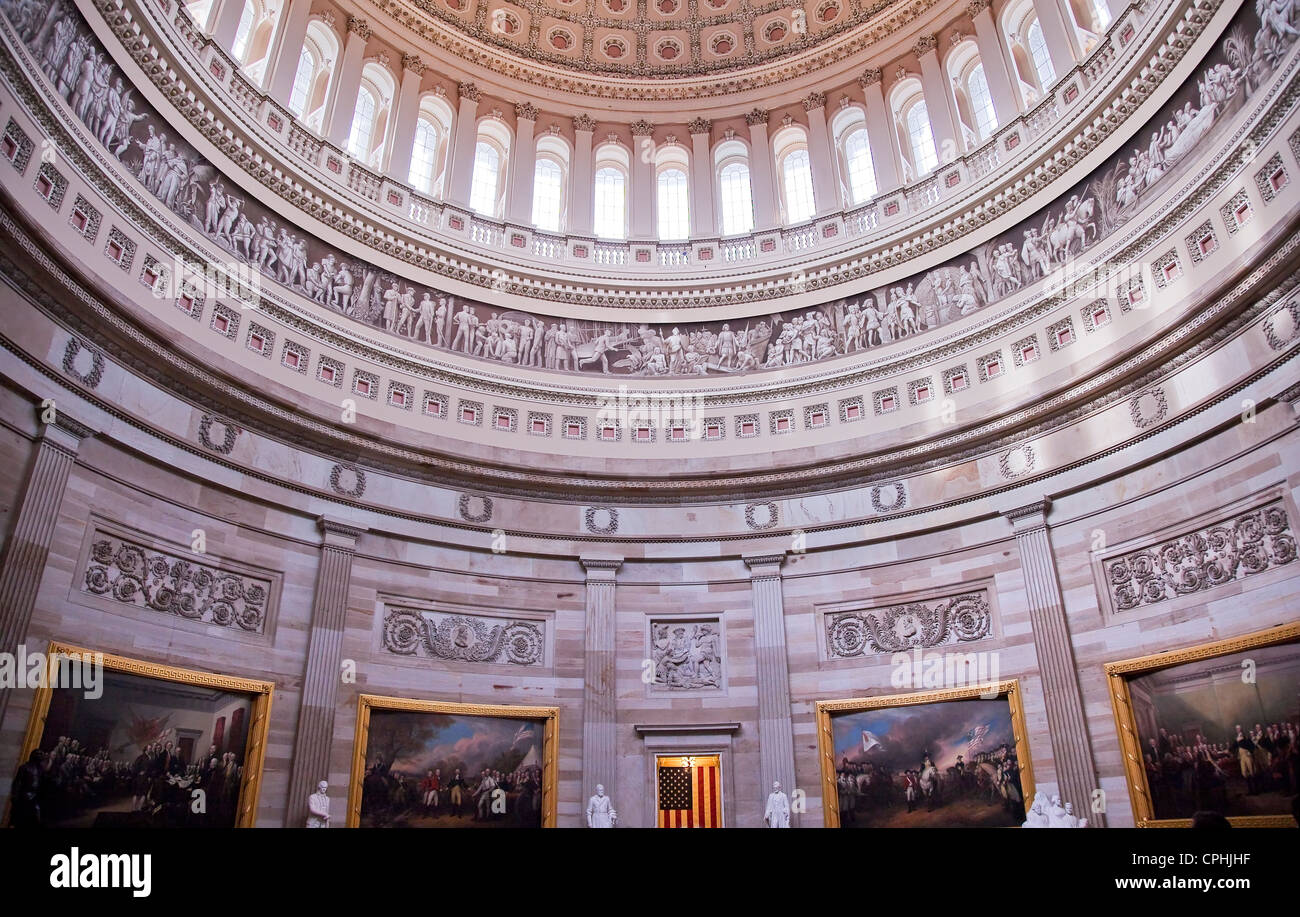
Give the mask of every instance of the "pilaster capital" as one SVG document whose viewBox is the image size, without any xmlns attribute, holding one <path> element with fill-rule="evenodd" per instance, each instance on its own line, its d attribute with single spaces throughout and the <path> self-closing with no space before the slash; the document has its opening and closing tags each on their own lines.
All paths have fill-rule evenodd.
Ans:
<svg viewBox="0 0 1300 917">
<path fill-rule="evenodd" d="M 515 106 L 515 110 L 517 118 L 534 122 L 537 120 L 539 112 L 538 108 L 530 102 L 518 102 Z"/>
<path fill-rule="evenodd" d="M 750 573 L 751 581 L 755 582 L 763 580 L 780 578 L 780 569 L 786 557 L 786 552 L 770 552 L 768 553 L 742 555 L 742 559 Z"/>
<path fill-rule="evenodd" d="M 639 119 L 630 125 L 631 134 L 635 137 L 651 136 L 655 130 L 655 125 L 649 122 L 645 119 Z"/>
<path fill-rule="evenodd" d="M 596 125 L 595 119 L 586 113 L 582 113 L 573 118 L 574 129 L 577 131 L 594 132 Z"/>
<path fill-rule="evenodd" d="M 322 546 L 350 552 L 354 552 L 356 548 L 356 542 L 368 528 L 330 516 L 323 515 L 317 518 L 318 525 L 322 533 Z"/>
<path fill-rule="evenodd" d="M 712 125 L 712 120 L 700 117 L 696 117 L 689 122 L 688 127 L 688 133 L 693 136 L 702 134 L 706 135 L 710 133 Z"/>
<path fill-rule="evenodd" d="M 969 0 L 968 7 L 968 12 L 972 19 L 986 10 L 990 10 L 991 0 Z"/>
<path fill-rule="evenodd" d="M 586 573 L 588 581 L 613 581 L 623 562 L 622 557 L 600 556 L 580 556 L 579 561 Z"/>
<path fill-rule="evenodd" d="M 806 112 L 820 107 L 824 108 L 826 101 L 826 93 L 819 91 L 811 91 L 802 101 L 802 106 Z"/>
<path fill-rule="evenodd" d="M 861 75 L 858 81 L 861 87 L 865 88 L 872 85 L 877 85 L 881 83 L 882 79 L 882 73 L 880 69 L 876 68 L 867 68 Z"/>
<path fill-rule="evenodd" d="M 932 33 L 923 33 L 917 37 L 912 48 L 913 53 L 920 57 L 927 53 L 936 51 L 938 43 L 936 36 Z"/>
<path fill-rule="evenodd" d="M 427 68 L 418 55 L 408 54 L 402 54 L 402 66 L 404 70 L 410 70 L 418 76 L 422 76 Z"/>
<path fill-rule="evenodd" d="M 760 125 L 767 126 L 769 119 L 769 114 L 768 110 L 756 107 L 745 115 L 745 122 L 751 127 Z"/>
<path fill-rule="evenodd" d="M 367 40 L 372 36 L 366 19 L 354 16 L 349 16 L 347 20 L 347 32 L 350 34 L 356 34 L 363 40 Z"/>
<path fill-rule="evenodd" d="M 54 406 L 48 409 L 54 412 L 51 420 L 46 419 L 47 408 L 39 404 L 35 406 L 38 422 L 41 426 L 38 436 L 41 440 L 74 456 L 77 452 L 83 439 L 93 438 L 98 431 L 70 416 L 64 411 Z"/>
<path fill-rule="evenodd" d="M 1046 518 L 1052 503 L 1049 497 L 1043 496 L 1040 500 L 1007 510 L 1002 511 L 1001 515 L 1009 521 L 1017 535 L 1024 534 L 1037 529 L 1047 527 Z"/>
<path fill-rule="evenodd" d="M 1277 399 L 1280 403 L 1289 404 L 1297 418 L 1300 419 L 1300 382 L 1285 389 L 1278 394 Z"/>
<path fill-rule="evenodd" d="M 477 103 L 480 98 L 480 91 L 474 82 L 465 82 L 458 85 L 458 94 L 461 101 L 468 100 Z"/>
</svg>

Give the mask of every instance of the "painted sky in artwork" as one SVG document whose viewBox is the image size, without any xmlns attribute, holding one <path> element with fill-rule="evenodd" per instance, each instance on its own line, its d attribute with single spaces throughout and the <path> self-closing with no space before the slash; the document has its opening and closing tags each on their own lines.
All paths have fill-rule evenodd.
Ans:
<svg viewBox="0 0 1300 917">
<path fill-rule="evenodd" d="M 442 761 L 457 758 L 464 761 L 471 773 L 477 772 L 512 747 L 525 754 L 533 747 L 540 762 L 544 725 L 539 722 L 491 717 L 453 716 L 451 725 L 439 731 L 424 748 L 417 752 L 398 758 L 394 765 L 394 771 L 424 771 Z"/>
<path fill-rule="evenodd" d="M 922 752 L 928 750 L 936 766 L 941 770 L 954 764 L 959 753 L 968 759 L 972 754 L 995 751 L 1003 742 L 1014 748 L 1014 739 L 1008 702 L 1004 697 L 992 700 L 965 700 L 913 706 L 875 709 L 831 717 L 835 753 L 834 760 L 837 766 L 846 756 L 851 763 L 870 763 L 882 765 L 893 771 L 920 767 Z M 880 744 L 866 753 L 862 752 L 862 731 L 870 732 Z M 989 728 L 976 748 L 970 749 L 970 735 L 981 725 Z"/>
</svg>

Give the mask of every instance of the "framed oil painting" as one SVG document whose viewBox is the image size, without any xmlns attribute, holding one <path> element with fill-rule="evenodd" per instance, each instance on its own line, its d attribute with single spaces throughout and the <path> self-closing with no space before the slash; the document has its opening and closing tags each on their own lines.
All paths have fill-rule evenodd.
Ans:
<svg viewBox="0 0 1300 917">
<path fill-rule="evenodd" d="M 121 657 L 54 642 L 47 651 L 50 676 L 36 691 L 8 815 L 10 825 L 66 828 L 250 828 L 255 822 L 273 687 L 271 682 L 201 672 Z M 94 660 L 98 675 L 82 677 L 83 660 Z"/>
<path fill-rule="evenodd" d="M 556 815 L 558 707 L 479 705 L 364 695 L 360 696 L 347 819 L 348 827 L 496 828 L 517 827 L 555 827 Z"/>
<path fill-rule="evenodd" d="M 1018 827 L 1025 818 L 1025 799 L 1033 796 L 1033 781 L 1018 681 L 998 682 L 993 698 L 988 685 L 941 691 L 817 702 L 817 714 L 825 826 L 851 828 L 924 827 Z"/>
<path fill-rule="evenodd" d="M 1135 822 L 1140 827 L 1186 827 L 1198 811 L 1221 813 L 1235 826 L 1291 827 L 1295 824 L 1291 811 L 1300 781 L 1300 624 L 1291 624 L 1211 643 L 1107 664 L 1106 669 Z"/>
</svg>

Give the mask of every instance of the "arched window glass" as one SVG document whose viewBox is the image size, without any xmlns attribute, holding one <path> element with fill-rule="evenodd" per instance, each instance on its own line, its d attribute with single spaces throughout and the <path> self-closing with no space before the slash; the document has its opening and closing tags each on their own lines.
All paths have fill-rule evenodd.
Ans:
<svg viewBox="0 0 1300 917">
<path fill-rule="evenodd" d="M 973 67 L 967 80 L 968 96 L 980 141 L 986 140 L 996 128 L 996 115 L 981 62 Z"/>
<path fill-rule="evenodd" d="M 689 238 L 689 222 L 688 181 L 686 173 L 677 167 L 660 172 L 657 179 L 657 214 L 659 238 L 672 240 Z"/>
<path fill-rule="evenodd" d="M 752 194 L 749 168 L 744 162 L 731 162 L 720 171 L 720 190 L 722 217 L 722 230 L 725 235 L 748 233 L 752 230 L 754 222 Z"/>
<path fill-rule="evenodd" d="M 1030 26 L 1027 32 L 1027 38 L 1032 59 L 1041 89 L 1045 91 L 1051 86 L 1055 79 L 1054 70 L 1040 24 L 1036 19 Z"/>
<path fill-rule="evenodd" d="M 289 101 L 291 111 L 296 115 L 302 116 L 308 103 L 310 90 L 315 68 L 313 58 L 310 51 L 304 47 L 300 53 Z"/>
<path fill-rule="evenodd" d="M 439 146 L 439 129 L 429 120 L 423 117 L 418 119 L 414 138 L 408 183 L 427 193 L 431 193 Z"/>
<path fill-rule="evenodd" d="M 237 61 L 242 61 L 247 49 L 252 30 L 254 13 L 252 2 L 246 2 L 242 11 L 231 52 L 231 56 Z"/>
<path fill-rule="evenodd" d="M 536 163 L 533 190 L 532 223 L 540 229 L 551 232 L 559 232 L 561 228 L 561 213 L 562 209 L 564 173 L 559 163 L 549 157 L 537 159 Z"/>
<path fill-rule="evenodd" d="M 501 158 L 497 149 L 490 143 L 479 141 L 476 147 L 471 185 L 470 202 L 471 208 L 480 214 L 495 215 L 499 190 Z"/>
<path fill-rule="evenodd" d="M 1094 16 L 1095 24 L 1098 29 L 1105 29 L 1111 24 L 1111 15 L 1109 9 L 1105 0 L 1091 0 L 1091 8 Z"/>
<path fill-rule="evenodd" d="M 844 143 L 844 154 L 847 167 L 852 204 L 857 205 L 869 199 L 877 193 L 877 188 L 867 131 L 863 127 L 850 132 Z"/>
<path fill-rule="evenodd" d="M 373 94 L 364 85 L 359 91 L 352 121 L 347 147 L 349 152 L 354 158 L 365 160 L 369 155 L 372 144 L 372 135 L 377 106 Z"/>
<path fill-rule="evenodd" d="M 626 233 L 626 176 L 619 170 L 609 166 L 598 170 L 595 176 L 594 201 L 594 231 L 598 237 L 619 239 L 624 238 Z"/>
<path fill-rule="evenodd" d="M 797 223 L 811 218 L 815 212 L 811 174 L 810 159 L 806 149 L 797 149 L 786 155 L 782 163 L 782 174 L 788 223 Z"/>
<path fill-rule="evenodd" d="M 918 101 L 909 110 L 906 117 L 908 131 L 918 178 L 932 171 L 937 165 L 937 157 L 927 108 L 924 101 Z"/>
</svg>

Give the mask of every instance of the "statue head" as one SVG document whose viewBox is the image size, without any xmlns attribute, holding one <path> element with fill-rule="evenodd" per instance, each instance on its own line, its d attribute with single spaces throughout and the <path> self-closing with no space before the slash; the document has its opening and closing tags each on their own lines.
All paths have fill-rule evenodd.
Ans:
<svg viewBox="0 0 1300 917">
<path fill-rule="evenodd" d="M 318 794 L 325 795 L 328 789 L 328 785 L 327 781 L 321 780 L 317 785 L 317 790 Z"/>
<path fill-rule="evenodd" d="M 596 787 L 596 796 L 604 796 L 604 788 L 602 784 L 598 784 Z"/>
<path fill-rule="evenodd" d="M 774 781 L 772 787 L 773 785 L 773 791 L 780 791 L 781 785 L 779 781 Z"/>
</svg>

